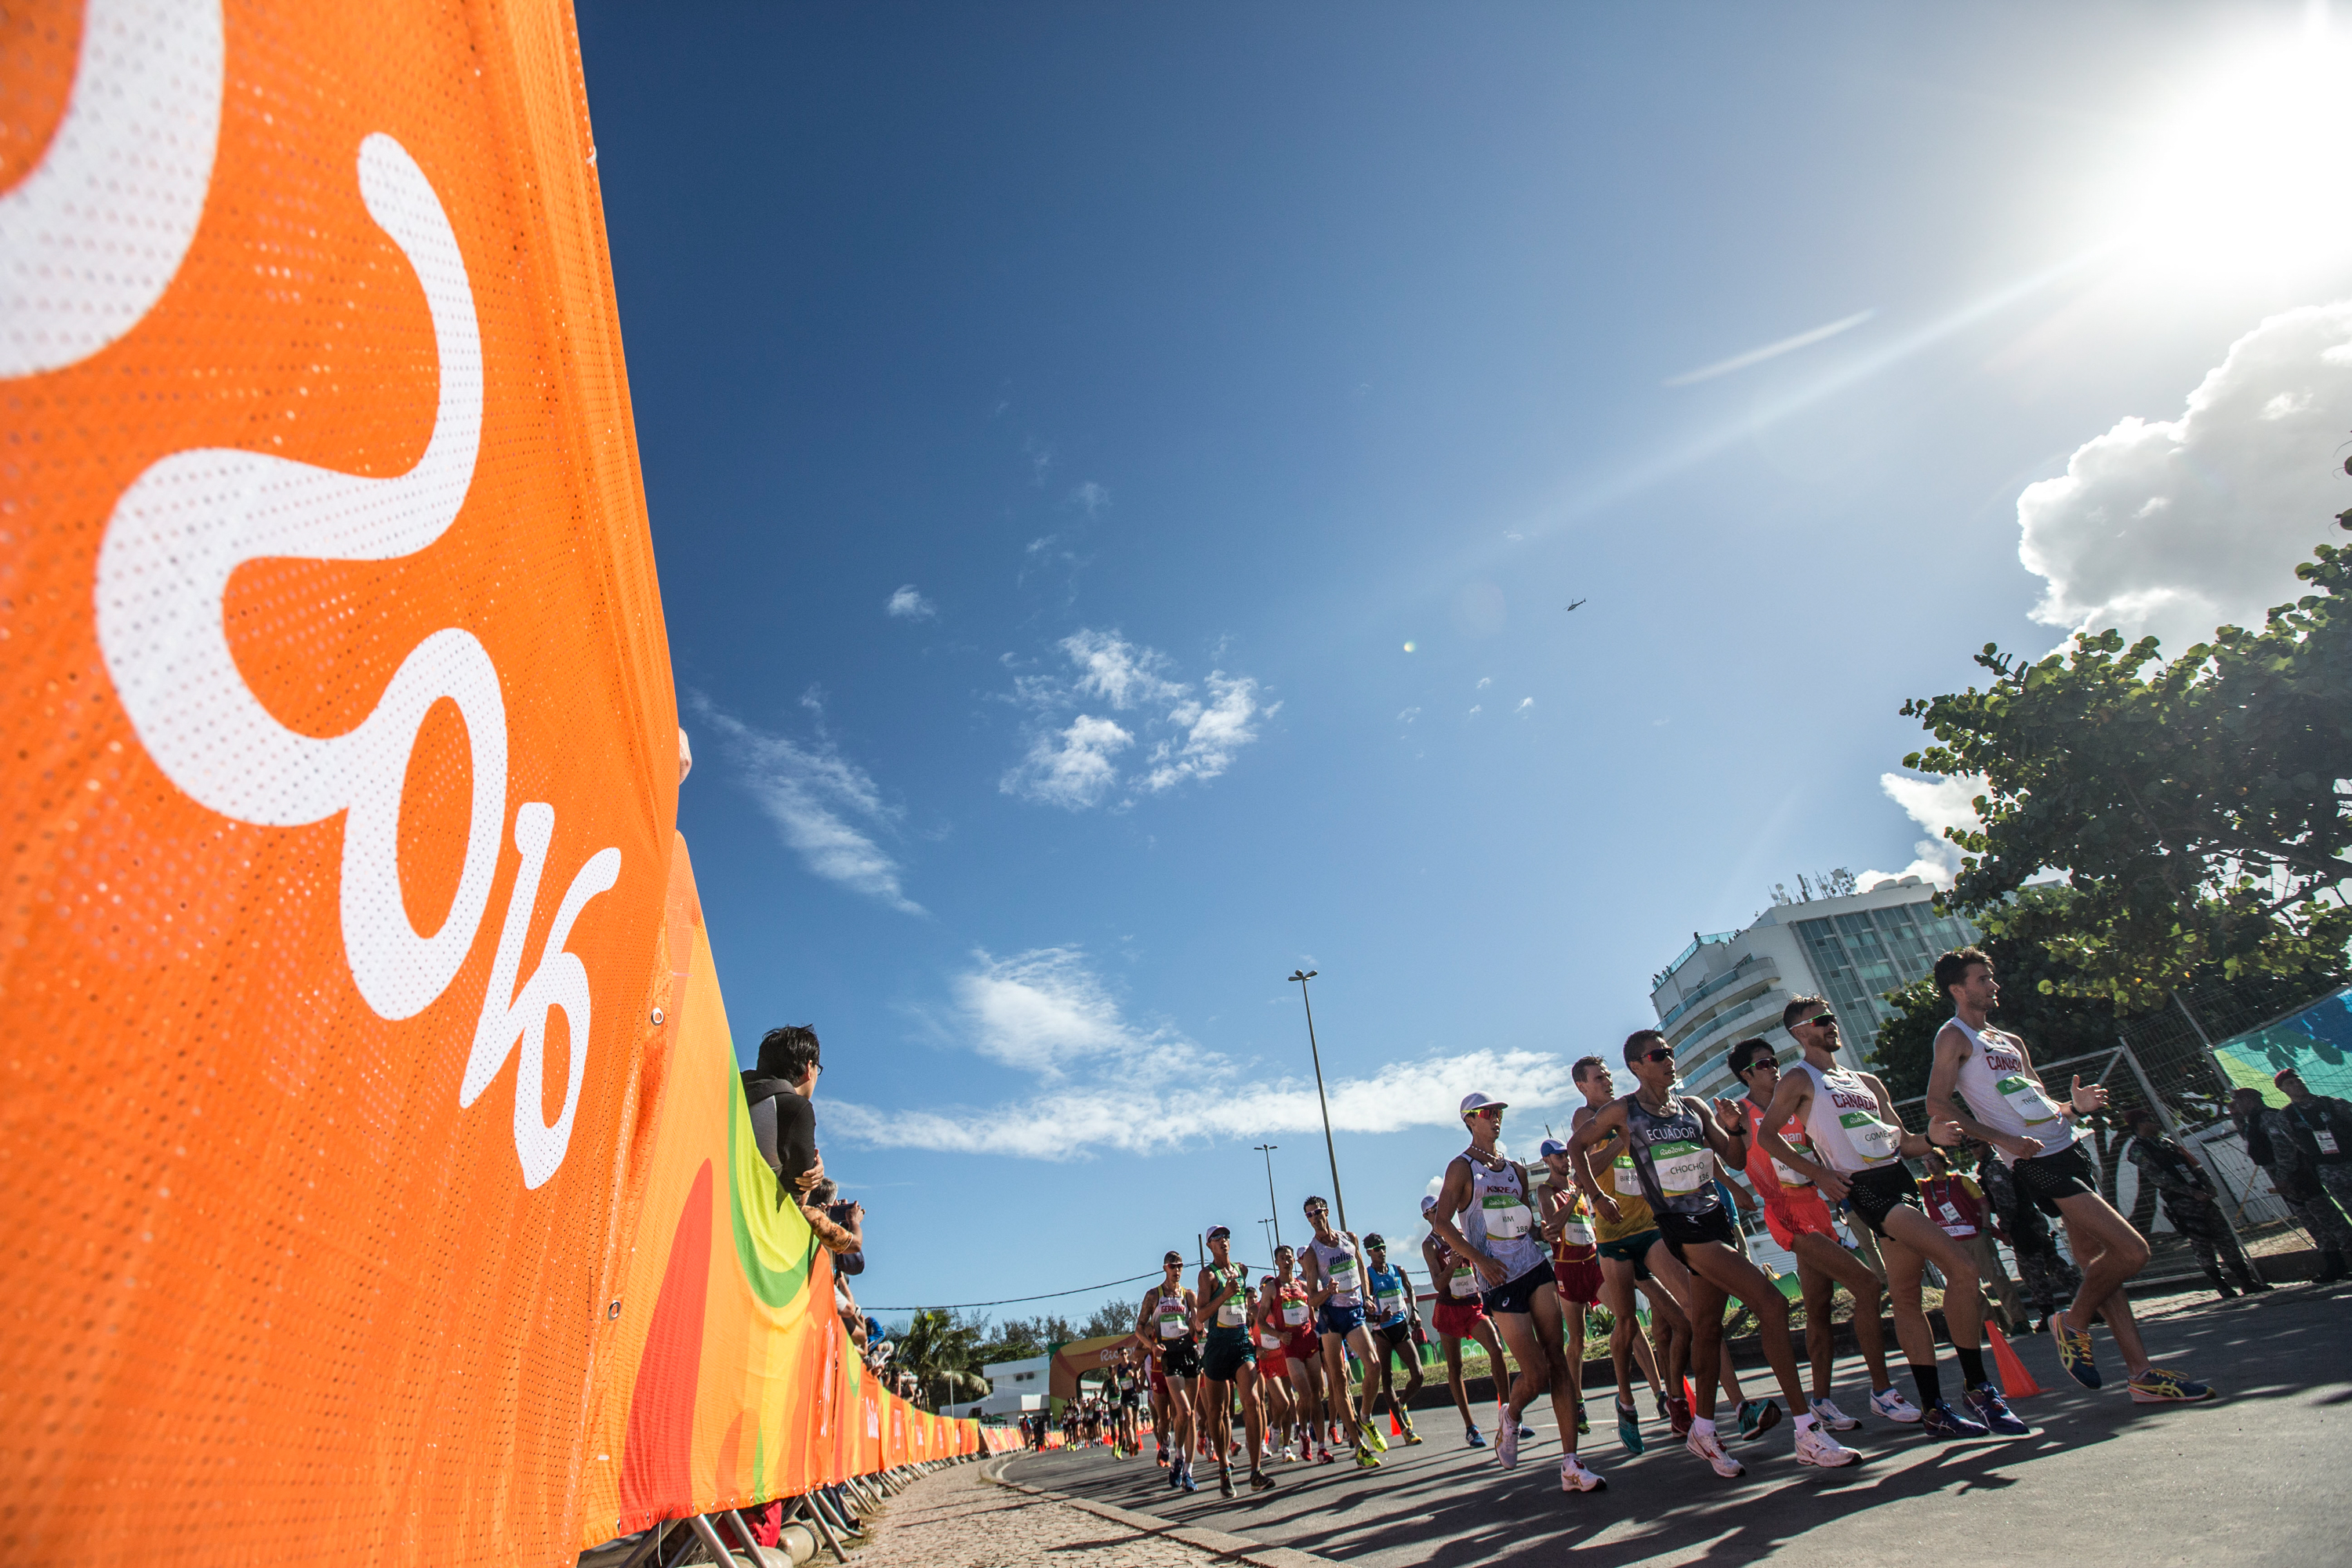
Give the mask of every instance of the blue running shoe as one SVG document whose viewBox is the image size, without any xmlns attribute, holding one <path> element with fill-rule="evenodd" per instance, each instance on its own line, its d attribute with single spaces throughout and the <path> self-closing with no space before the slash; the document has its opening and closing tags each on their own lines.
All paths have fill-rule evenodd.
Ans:
<svg viewBox="0 0 2352 1568">
<path fill-rule="evenodd" d="M 1969 1392 L 1965 1397 L 1969 1409 L 1992 1435 L 2006 1436 L 2030 1436 L 2031 1428 L 2013 1414 L 1998 1390 L 1987 1384 Z"/>
<path fill-rule="evenodd" d="M 1928 1436 L 1948 1440 L 1988 1436 L 1988 1427 L 1958 1413 L 1948 1401 L 1938 1399 L 1923 1413 L 1921 1424 L 1923 1431 Z"/>
<path fill-rule="evenodd" d="M 1640 1456 L 1644 1452 L 1645 1447 L 1640 1427 L 1640 1419 L 1637 1407 L 1621 1402 L 1616 1405 L 1617 1432 L 1622 1444 L 1631 1455 Z"/>
<path fill-rule="evenodd" d="M 1474 1423 L 1465 1427 L 1465 1439 L 1467 1446 L 1474 1447 L 1483 1447 L 1486 1441 L 1480 1430 Z"/>
<path fill-rule="evenodd" d="M 2087 1331 L 2072 1331 L 2065 1323 L 2062 1314 L 2053 1313 L 2049 1321 L 2051 1331 L 2056 1342 L 2062 1369 L 2084 1388 L 2097 1389 L 2102 1386 L 2102 1377 L 2094 1361 L 2091 1337 Z"/>
</svg>

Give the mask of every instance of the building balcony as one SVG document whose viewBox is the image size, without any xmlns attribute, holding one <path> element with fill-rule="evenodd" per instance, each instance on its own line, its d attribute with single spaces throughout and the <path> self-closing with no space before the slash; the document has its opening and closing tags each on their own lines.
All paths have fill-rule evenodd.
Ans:
<svg viewBox="0 0 2352 1568">
<path fill-rule="evenodd" d="M 1684 1042 L 1707 1034 L 1727 1021 L 1752 1010 L 1753 999 L 1773 989 L 1780 979 L 1775 959 L 1758 953 L 1743 960 L 1734 970 L 1716 978 L 1674 1010 L 1660 1026 L 1678 1050 Z"/>
</svg>

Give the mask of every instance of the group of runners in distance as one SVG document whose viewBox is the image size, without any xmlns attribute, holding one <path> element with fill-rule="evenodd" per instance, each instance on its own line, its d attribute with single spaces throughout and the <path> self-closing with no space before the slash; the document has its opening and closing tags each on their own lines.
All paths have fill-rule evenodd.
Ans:
<svg viewBox="0 0 2352 1568">
<path fill-rule="evenodd" d="M 1546 1138 L 1532 1166 L 1499 1152 L 1504 1103 L 1473 1092 L 1459 1106 L 1470 1140 L 1421 1207 L 1431 1232 L 1420 1245 L 1449 1384 L 1471 1447 L 1486 1447 L 1462 1379 L 1463 1342 L 1482 1346 L 1500 1396 L 1492 1450 L 1502 1469 L 1516 1468 L 1529 1405 L 1549 1399 L 1562 1445 L 1560 1489 L 1588 1493 L 1607 1484 L 1577 1451 L 1590 1426 L 1580 1390 L 1586 1308 L 1609 1309 L 1616 1434 L 1632 1455 L 1646 1447 L 1633 1377 L 1638 1365 L 1665 1425 L 1721 1478 L 1744 1474 L 1717 1424 L 1718 1393 L 1737 1403 L 1736 1436 L 1752 1441 L 1780 1423 L 1780 1404 L 1746 1394 L 1722 1336 L 1726 1311 L 1735 1297 L 1752 1313 L 1774 1384 L 1790 1413 L 1798 1464 L 1836 1469 L 1862 1458 L 1834 1435 L 1861 1426 L 1832 1397 L 1833 1334 L 1807 1332 L 1810 1387 L 1801 1375 L 1782 1290 L 1749 1259 L 1730 1204 L 1759 1205 L 1772 1237 L 1794 1257 L 1808 1325 L 1828 1325 L 1836 1289 L 1851 1294 L 1854 1339 L 1871 1384 L 1867 1413 L 1944 1440 L 2028 1435 L 1984 1368 L 1983 1307 L 1975 1257 L 1923 1210 L 1918 1184 L 1903 1163 L 1973 1139 L 1997 1152 L 2022 1197 L 2064 1226 L 2083 1283 L 2048 1323 L 2063 1369 L 2084 1388 L 2103 1386 L 2089 1329 L 2105 1321 L 2137 1404 L 2198 1403 L 2213 1391 L 2149 1360 L 2124 1289 L 2148 1259 L 2147 1241 L 2100 1194 L 2078 1122 L 2105 1107 L 2105 1090 L 2076 1081 L 2056 1097 L 2038 1076 L 2024 1041 L 1989 1024 L 2000 990 L 1989 958 L 1965 947 L 1940 957 L 1932 974 L 1955 1008 L 1936 1039 L 1924 1133 L 1909 1131 L 1877 1078 L 1840 1062 L 1839 1022 L 1822 997 L 1790 1001 L 1781 1020 L 1802 1054 L 1784 1068 L 1766 1039 L 1741 1040 L 1728 1057 L 1745 1096 L 1706 1103 L 1677 1092 L 1675 1050 L 1656 1029 L 1636 1030 L 1622 1047 L 1633 1089 L 1621 1096 L 1612 1063 L 1589 1055 L 1572 1068 L 1583 1098 L 1567 1140 Z M 1422 1385 L 1417 1297 L 1381 1237 L 1335 1230 L 1325 1198 L 1303 1205 L 1313 1234 L 1302 1251 L 1281 1246 L 1255 1289 L 1222 1224 L 1206 1232 L 1209 1261 L 1188 1285 L 1183 1254 L 1171 1249 L 1116 1366 L 1147 1371 L 1156 1444 L 1171 1489 L 1195 1491 L 1194 1458 L 1213 1459 L 1223 1496 L 1235 1496 L 1234 1459 L 1245 1458 L 1248 1489 L 1271 1489 L 1270 1458 L 1332 1463 L 1343 1446 L 1369 1470 L 1390 1445 L 1376 1418 L 1387 1413 L 1406 1445 L 1421 1444 L 1409 1407 Z M 1928 1264 L 1938 1269 L 1960 1390 L 1947 1398 L 1920 1288 Z M 1840 1242 L 1832 1209 L 1841 1206 L 1876 1237 L 1885 1279 Z M 1916 1404 L 1892 1384 L 1880 1318 L 1889 1304 Z M 1636 1292 L 1649 1306 L 1649 1331 L 1637 1330 Z"/>
</svg>

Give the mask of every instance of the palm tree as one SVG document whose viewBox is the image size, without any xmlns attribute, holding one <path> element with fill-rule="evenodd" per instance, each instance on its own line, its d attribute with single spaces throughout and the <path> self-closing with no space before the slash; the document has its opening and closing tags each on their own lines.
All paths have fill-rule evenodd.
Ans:
<svg viewBox="0 0 2352 1568">
<path fill-rule="evenodd" d="M 989 1384 L 976 1371 L 982 1324 L 963 1322 L 945 1309 L 918 1311 L 903 1332 L 897 1335 L 896 1364 L 917 1376 L 927 1394 L 936 1391 L 940 1404 L 952 1403 L 961 1393 L 986 1394 Z"/>
</svg>

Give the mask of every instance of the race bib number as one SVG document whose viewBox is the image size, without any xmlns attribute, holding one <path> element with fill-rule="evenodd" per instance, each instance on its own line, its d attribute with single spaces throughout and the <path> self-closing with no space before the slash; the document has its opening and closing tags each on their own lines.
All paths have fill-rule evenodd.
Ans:
<svg viewBox="0 0 2352 1568">
<path fill-rule="evenodd" d="M 1465 1262 L 1457 1264 L 1450 1277 L 1450 1289 L 1456 1299 L 1466 1299 L 1478 1293 L 1478 1289 L 1474 1277 L 1475 1271 L 1470 1264 Z"/>
<path fill-rule="evenodd" d="M 1781 1131 L 1781 1139 L 1791 1151 L 1810 1159 L 1814 1157 L 1812 1149 L 1802 1134 L 1801 1123 L 1793 1118 Z M 1770 1159 L 1770 1165 L 1780 1185 L 1789 1188 L 1800 1188 L 1812 1185 L 1812 1181 L 1777 1159 Z"/>
<path fill-rule="evenodd" d="M 1275 1331 L 1261 1329 L 1258 1335 L 1258 1343 L 1262 1349 L 1269 1351 L 1279 1351 L 1286 1342 L 1284 1336 Z"/>
<path fill-rule="evenodd" d="M 2040 1137 L 2039 1130 L 2047 1128 L 2061 1120 L 2061 1110 L 2046 1094 L 2039 1084 L 2021 1074 L 2012 1074 L 1996 1080 L 1996 1090 L 2022 1121 L 2027 1135 Z"/>
<path fill-rule="evenodd" d="M 1566 1247 L 1586 1247 L 1593 1244 L 1594 1235 L 1590 1220 L 1580 1206 L 1573 1206 L 1562 1212 L 1559 1219 L 1561 1246 Z"/>
<path fill-rule="evenodd" d="M 1402 1315 L 1404 1310 L 1402 1293 L 1401 1289 L 1383 1289 L 1375 1293 L 1374 1300 L 1384 1321 L 1392 1320 Z"/>
<path fill-rule="evenodd" d="M 1507 1193 L 1488 1192 L 1481 1198 L 1481 1213 L 1487 1239 L 1501 1241 L 1516 1240 L 1526 1237 L 1533 1227 L 1532 1215 L 1521 1198 Z"/>
<path fill-rule="evenodd" d="M 1357 1261 L 1352 1255 L 1344 1255 L 1329 1264 L 1328 1270 L 1335 1299 L 1355 1300 L 1358 1292 Z"/>
<path fill-rule="evenodd" d="M 1245 1326 L 1245 1309 L 1240 1299 L 1230 1297 L 1219 1305 L 1215 1316 L 1216 1325 L 1222 1328 L 1240 1328 Z"/>
<path fill-rule="evenodd" d="M 1283 1323 L 1294 1329 L 1305 1326 L 1308 1320 L 1309 1309 L 1307 1301 L 1295 1298 L 1286 1298 L 1281 1311 Z"/>
<path fill-rule="evenodd" d="M 1189 1332 L 1189 1322 L 1181 1300 L 1161 1300 L 1158 1307 L 1158 1318 L 1160 1332 L 1164 1341 L 1185 1337 Z"/>
<path fill-rule="evenodd" d="M 1867 1112 L 1856 1110 L 1841 1112 L 1840 1121 L 1859 1156 L 1871 1165 L 1882 1164 L 1895 1158 L 1899 1146 L 1900 1132 Z"/>
<path fill-rule="evenodd" d="M 1612 1163 L 1613 1183 L 1616 1194 L 1620 1196 L 1640 1198 L 1644 1195 L 1630 1152 L 1620 1152 Z"/>
<path fill-rule="evenodd" d="M 1701 1190 L 1711 1181 L 1711 1152 L 1706 1144 L 1685 1140 L 1670 1140 L 1651 1144 L 1650 1158 L 1662 1194 L 1668 1198 L 1686 1196 Z"/>
<path fill-rule="evenodd" d="M 2337 1140 L 2332 1132 L 2326 1131 L 2315 1131 L 2315 1135 L 2319 1152 L 2324 1154 L 2333 1156 L 2340 1152 Z"/>
</svg>

